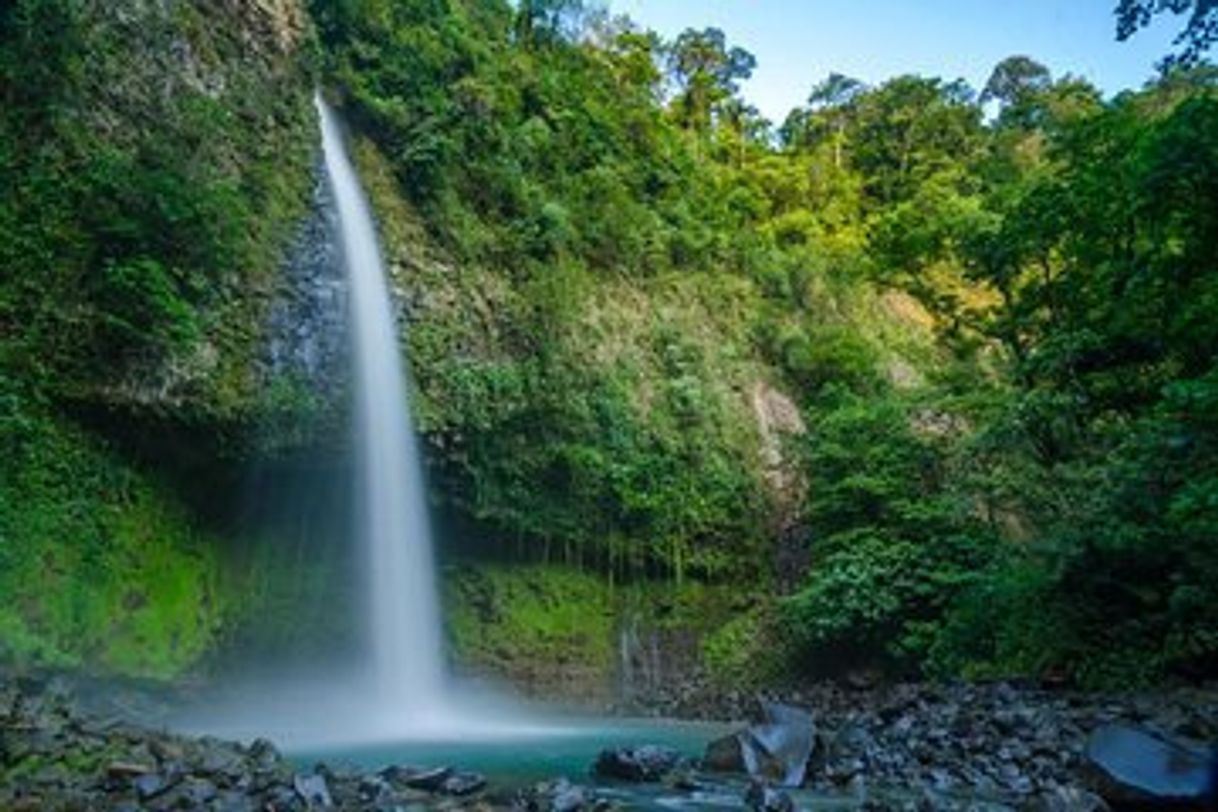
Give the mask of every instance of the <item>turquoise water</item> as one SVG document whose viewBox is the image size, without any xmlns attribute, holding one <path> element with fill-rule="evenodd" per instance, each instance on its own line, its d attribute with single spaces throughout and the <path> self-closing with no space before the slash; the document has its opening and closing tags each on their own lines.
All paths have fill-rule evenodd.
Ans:
<svg viewBox="0 0 1218 812">
<path fill-rule="evenodd" d="M 598 787 L 599 794 L 612 798 L 625 808 L 648 812 L 742 810 L 745 778 L 698 775 L 698 791 L 677 790 L 661 784 L 639 785 L 600 781 L 590 771 L 601 749 L 655 743 L 673 748 L 693 760 L 701 757 L 707 743 L 737 728 L 728 725 L 667 720 L 552 720 L 547 727 L 528 728 L 519 736 L 501 733 L 491 738 L 448 739 L 441 741 L 414 740 L 337 748 L 297 750 L 287 754 L 303 767 L 322 761 L 333 766 L 351 766 L 375 770 L 394 764 L 424 767 L 448 766 L 484 774 L 489 779 L 491 792 L 501 798 L 535 782 L 564 777 L 574 783 Z M 797 809 L 818 812 L 858 809 L 863 797 L 848 791 L 832 794 L 799 790 L 790 790 Z M 893 802 L 917 800 L 921 796 L 907 788 L 870 788 L 866 797 Z M 1011 809 L 973 797 L 971 808 L 978 810 Z"/>
<path fill-rule="evenodd" d="M 493 784 L 517 786 L 563 776 L 577 783 L 591 783 L 591 766 L 601 749 L 642 744 L 657 744 L 671 747 L 691 759 L 701 757 L 708 742 L 731 731 L 728 726 L 720 724 L 642 720 L 558 720 L 549 728 L 532 729 L 517 737 L 502 735 L 489 739 L 390 742 L 336 749 L 314 749 L 289 753 L 294 760 L 310 764 L 318 760 L 370 769 L 379 769 L 393 764 L 429 767 L 447 766 L 484 773 Z"/>
<path fill-rule="evenodd" d="M 288 755 L 304 767 L 321 760 L 333 766 L 357 766 L 364 769 L 379 769 L 393 764 L 426 767 L 450 766 L 487 775 L 492 793 L 501 797 L 540 781 L 564 777 L 573 783 L 596 787 L 601 795 L 611 798 L 627 809 L 660 812 L 667 810 L 742 810 L 746 780 L 742 777 L 698 776 L 700 787 L 697 791 L 678 790 L 661 784 L 632 784 L 597 780 L 590 771 L 601 749 L 652 743 L 671 747 L 693 760 L 701 757 L 708 742 L 736 729 L 731 725 L 663 720 L 601 720 L 558 721 L 549 733 L 537 728 L 520 737 L 500 736 L 490 739 L 427 741 L 416 740 L 332 749 L 297 750 Z M 795 789 L 790 792 L 798 809 L 820 812 L 857 809 L 861 798 L 846 794 L 830 795 Z"/>
</svg>

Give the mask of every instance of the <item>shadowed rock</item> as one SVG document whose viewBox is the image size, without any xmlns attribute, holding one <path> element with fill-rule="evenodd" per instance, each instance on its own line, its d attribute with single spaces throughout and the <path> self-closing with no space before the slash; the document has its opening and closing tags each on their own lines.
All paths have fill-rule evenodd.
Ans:
<svg viewBox="0 0 1218 812">
<path fill-rule="evenodd" d="M 680 760 L 679 754 L 670 748 L 653 745 L 644 745 L 636 747 L 625 747 L 601 751 L 593 770 L 598 776 L 634 782 L 652 782 L 659 781 L 676 767 Z"/>
</svg>

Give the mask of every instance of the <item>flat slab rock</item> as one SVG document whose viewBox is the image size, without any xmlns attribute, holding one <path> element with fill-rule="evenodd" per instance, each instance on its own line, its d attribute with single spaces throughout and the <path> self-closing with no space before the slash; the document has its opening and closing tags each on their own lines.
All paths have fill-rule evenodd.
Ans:
<svg viewBox="0 0 1218 812">
<path fill-rule="evenodd" d="M 1112 724 L 1099 728 L 1089 738 L 1086 751 L 1087 762 L 1097 789 L 1106 800 L 1118 806 L 1129 806 L 1141 809 L 1201 809 L 1210 793 L 1214 770 L 1213 757 L 1203 747 L 1159 737 L 1149 731 L 1132 726 Z"/>
</svg>

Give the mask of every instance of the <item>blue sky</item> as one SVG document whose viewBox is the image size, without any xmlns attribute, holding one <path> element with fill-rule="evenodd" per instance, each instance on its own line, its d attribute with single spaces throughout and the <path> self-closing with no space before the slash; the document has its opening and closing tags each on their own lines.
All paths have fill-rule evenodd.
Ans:
<svg viewBox="0 0 1218 812">
<path fill-rule="evenodd" d="M 873 83 L 905 72 L 964 79 L 980 90 L 996 62 L 1012 54 L 1026 54 L 1047 65 L 1056 76 L 1068 72 L 1088 78 L 1109 94 L 1140 86 L 1154 74 L 1153 64 L 1169 51 L 1183 20 L 1168 14 L 1124 44 L 1115 41 L 1114 0 L 607 0 L 612 14 L 626 13 L 637 22 L 670 38 L 688 27 L 716 26 L 726 31 L 730 43 L 747 48 L 758 57 L 759 67 L 744 88 L 744 96 L 777 124 L 791 108 L 804 102 L 812 85 L 834 70 Z"/>
</svg>

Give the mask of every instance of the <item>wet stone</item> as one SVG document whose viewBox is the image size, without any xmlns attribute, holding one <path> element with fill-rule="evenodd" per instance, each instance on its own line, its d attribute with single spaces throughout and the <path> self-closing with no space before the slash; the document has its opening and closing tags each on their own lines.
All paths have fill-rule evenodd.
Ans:
<svg viewBox="0 0 1218 812">
<path fill-rule="evenodd" d="M 485 788 L 487 782 L 484 776 L 475 773 L 467 772 L 459 772 L 451 775 L 444 780 L 440 787 L 440 791 L 448 795 L 461 797 L 471 795 Z"/>
<path fill-rule="evenodd" d="M 752 782 L 744 794 L 744 802 L 747 807 L 754 812 L 794 812 L 795 808 L 794 802 L 786 792 L 769 787 L 759 782 Z"/>
<path fill-rule="evenodd" d="M 433 792 L 440 790 L 444 783 L 453 773 L 452 768 L 447 766 L 429 769 L 424 769 L 396 766 L 392 766 L 381 771 L 380 776 L 393 785 Z"/>
<path fill-rule="evenodd" d="M 326 780 L 322 775 L 313 774 L 311 775 L 298 775 L 294 777 L 293 786 L 297 794 L 309 808 L 331 806 L 333 803 Z"/>
<path fill-rule="evenodd" d="M 636 747 L 625 747 L 601 751 L 594 766 L 594 773 L 601 777 L 634 782 L 654 782 L 662 780 L 666 774 L 676 768 L 680 761 L 680 755 L 673 749 L 656 745 L 643 745 Z"/>
<path fill-rule="evenodd" d="M 131 785 L 140 800 L 144 801 L 154 798 L 170 789 L 174 783 L 167 776 L 157 773 L 146 773 L 131 779 Z"/>
</svg>

